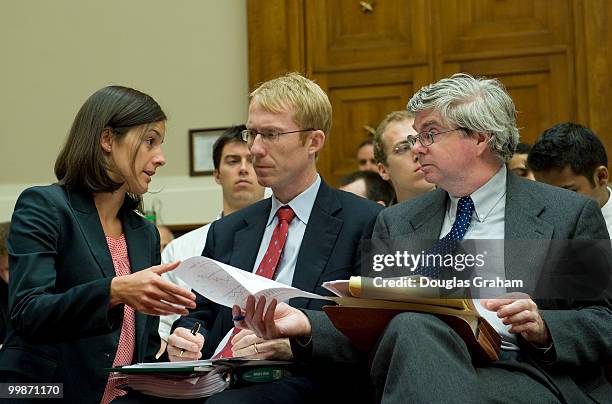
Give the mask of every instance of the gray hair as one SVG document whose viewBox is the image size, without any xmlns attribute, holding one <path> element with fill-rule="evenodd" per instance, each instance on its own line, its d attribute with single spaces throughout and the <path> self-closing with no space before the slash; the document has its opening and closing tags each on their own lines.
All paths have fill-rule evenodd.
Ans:
<svg viewBox="0 0 612 404">
<path fill-rule="evenodd" d="M 421 88 L 408 102 L 407 109 L 415 113 L 433 108 L 440 113 L 443 119 L 460 127 L 472 132 L 485 132 L 491 134 L 491 139 L 489 143 L 491 151 L 503 161 L 509 161 L 519 141 L 519 134 L 516 124 L 516 110 L 513 102 L 500 81 L 495 79 L 475 78 L 468 74 L 458 73 L 452 76 Z"/>
</svg>

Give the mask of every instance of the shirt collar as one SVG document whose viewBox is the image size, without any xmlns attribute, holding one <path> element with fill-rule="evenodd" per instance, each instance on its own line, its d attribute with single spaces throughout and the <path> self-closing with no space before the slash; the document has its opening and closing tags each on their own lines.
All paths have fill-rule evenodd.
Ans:
<svg viewBox="0 0 612 404">
<path fill-rule="evenodd" d="M 505 164 L 502 164 L 501 168 L 498 171 L 490 180 L 470 195 L 474 204 L 476 218 L 479 222 L 483 222 L 502 198 L 505 197 L 506 192 L 507 172 Z M 460 198 L 448 195 L 450 196 L 450 216 L 451 218 L 456 216 L 457 205 Z"/>
<path fill-rule="evenodd" d="M 272 194 L 272 203 L 269 217 L 267 222 L 267 226 L 271 224 L 279 208 L 287 205 L 291 207 L 295 214 L 296 218 L 306 225 L 307 224 L 322 180 L 318 174 L 317 175 L 315 181 L 309 187 L 286 204 L 282 203 Z"/>
<path fill-rule="evenodd" d="M 607 189 L 608 193 L 608 199 L 606 203 L 601 207 L 601 210 L 604 211 L 604 212 L 609 210 L 612 211 L 612 190 L 608 185 Z"/>
</svg>

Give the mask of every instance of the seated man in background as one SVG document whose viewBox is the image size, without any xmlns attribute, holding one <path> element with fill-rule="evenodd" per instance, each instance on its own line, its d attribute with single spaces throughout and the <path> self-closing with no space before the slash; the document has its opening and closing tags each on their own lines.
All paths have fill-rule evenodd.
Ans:
<svg viewBox="0 0 612 404">
<path fill-rule="evenodd" d="M 500 81 L 457 74 L 418 90 L 407 107 L 416 114 L 414 126 L 418 134 L 408 138 L 427 180 L 439 188 L 407 202 L 384 209 L 378 217 L 372 238 L 406 243 L 428 239 L 467 240 L 474 246 L 477 239 L 500 240 L 504 251 L 486 269 L 494 270 L 500 267 L 502 280 L 523 280 L 523 287 L 500 288 L 498 298 L 474 301 L 478 313 L 486 317 L 503 340 L 498 360 L 488 362 L 475 360 L 463 339 L 441 319 L 430 313 L 405 312 L 396 315 L 388 324 L 370 353 L 369 360 L 338 332 L 324 313 L 297 309 L 274 301 L 264 310 L 265 298 L 249 297 L 243 319 L 235 325 L 255 330 L 258 336 L 269 338 L 290 337 L 294 342 L 296 357 L 321 363 L 367 361 L 376 401 L 388 403 L 410 402 L 471 403 L 508 402 L 584 403 L 597 401 L 610 402 L 612 387 L 604 378 L 601 366 L 609 360 L 612 349 L 612 307 L 609 288 L 612 253 L 604 220 L 594 200 L 534 181 L 526 180 L 508 172 L 504 163 L 511 157 L 519 138 L 514 104 Z M 571 260 L 571 254 L 552 247 L 554 241 L 566 246 L 569 239 L 577 239 L 582 248 L 596 247 L 600 265 L 578 268 L 553 279 L 555 285 L 542 285 L 539 278 L 547 274 L 549 260 Z M 241 314 L 240 307 L 234 306 L 233 315 Z M 585 287 L 578 298 L 576 286 Z M 550 296 L 561 288 L 566 294 Z"/>
<path fill-rule="evenodd" d="M 217 219 L 231 214 L 264 198 L 264 188 L 258 182 L 253 166 L 251 154 L 241 136 L 241 131 L 247 128 L 243 125 L 238 125 L 229 128 L 214 142 L 213 149 L 214 178 L 217 184 L 221 185 L 223 198 L 223 209 Z M 210 223 L 185 234 L 169 243 L 162 253 L 161 257 L 162 263 L 168 263 L 176 261 L 182 261 L 194 256 L 200 256 L 204 248 L 211 223 Z M 180 316 L 174 315 L 160 317 L 159 333 L 162 340 L 162 354 L 165 349 L 166 343 L 173 323 Z M 163 275 L 173 282 L 188 287 L 171 272 Z"/>
<path fill-rule="evenodd" d="M 369 171 L 356 171 L 343 177 L 340 181 L 340 186 L 338 189 L 351 193 L 378 203 L 385 207 L 389 206 L 396 196 L 391 185 L 386 181 L 381 178 L 379 174 Z"/>
<path fill-rule="evenodd" d="M 8 320 L 8 287 L 9 277 L 7 239 L 10 226 L 10 222 L 0 223 L 0 346 L 1 346 L 6 335 Z"/>
<path fill-rule="evenodd" d="M 363 171 L 370 171 L 377 172 L 378 170 L 376 165 L 376 161 L 374 157 L 373 144 L 373 138 L 367 138 L 358 145 L 357 150 L 357 154 L 358 170 Z"/>
<path fill-rule="evenodd" d="M 296 73 L 292 73 L 262 84 L 250 94 L 247 129 L 242 133 L 251 153 L 259 184 L 272 188 L 273 196 L 212 223 L 202 255 L 309 292 L 330 295 L 321 285 L 325 281 L 348 278 L 359 270 L 358 248 L 361 239 L 370 235 L 374 219 L 383 207 L 373 202 L 329 187 L 317 173 L 316 158 L 324 145 L 331 126 L 332 110 L 328 97 L 316 83 Z M 195 311 L 177 321 L 178 326 L 168 340 L 167 352 L 171 361 L 190 360 L 201 358 L 243 356 L 250 358 L 293 360 L 293 351 L 288 339 L 284 338 L 268 341 L 258 338 L 253 332 L 234 329 L 231 310 L 201 298 Z M 307 371 L 304 375 L 285 378 L 276 382 L 225 391 L 208 398 L 208 403 L 273 403 L 311 403 L 317 394 L 351 395 L 347 383 L 354 383 L 351 372 L 355 367 L 338 369 L 332 365 Z M 321 300 L 299 298 L 290 300 L 293 306 L 319 311 L 325 302 Z M 202 323 L 201 334 L 193 336 L 189 330 L 196 320 Z"/>
<path fill-rule="evenodd" d="M 531 170 L 527 165 L 527 159 L 531 146 L 526 143 L 519 143 L 516 148 L 512 157 L 506 164 L 508 169 L 513 172 L 518 176 L 526 178 L 531 180 L 535 180 L 534 176 Z"/>
<path fill-rule="evenodd" d="M 424 174 L 417 161 L 417 155 L 411 152 L 411 148 L 407 141 L 407 136 L 416 134 L 412 126 L 414 122 L 414 114 L 406 110 L 390 112 L 378 126 L 374 139 L 374 155 L 377 161 L 378 172 L 383 179 L 391 183 L 395 191 L 397 203 L 409 200 L 432 190 L 436 187 L 425 180 Z"/>
<path fill-rule="evenodd" d="M 612 236 L 612 203 L 609 202 L 611 189 L 608 185 L 609 178 L 607 153 L 600 139 L 588 128 L 575 123 L 567 122 L 552 127 L 544 131 L 532 147 L 528 159 L 528 166 L 532 170 L 537 181 L 560 187 L 595 199 L 601 209 L 609 232 Z"/>
</svg>

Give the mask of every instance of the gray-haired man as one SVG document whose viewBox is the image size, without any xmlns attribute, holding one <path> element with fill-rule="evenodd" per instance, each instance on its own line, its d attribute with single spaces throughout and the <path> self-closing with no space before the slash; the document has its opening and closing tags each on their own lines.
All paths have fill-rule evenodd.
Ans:
<svg viewBox="0 0 612 404">
<path fill-rule="evenodd" d="M 512 154 L 518 139 L 513 102 L 500 82 L 458 74 L 421 89 L 409 102 L 408 108 L 416 114 L 414 127 L 418 134 L 409 138 L 427 180 L 437 185 L 438 189 L 410 201 L 387 209 L 379 215 L 374 238 L 407 241 L 448 237 L 453 234 L 454 239 L 505 239 L 504 253 L 497 257 L 501 275 L 507 279 L 524 279 L 526 285 L 537 284 L 548 261 L 559 257 L 552 250 L 539 248 L 552 240 L 584 239 L 593 241 L 607 239 L 608 235 L 602 215 L 594 201 L 563 190 L 519 178 L 506 170 L 504 163 Z M 463 340 L 442 321 L 431 314 L 403 313 L 393 317 L 371 353 L 370 377 L 377 399 L 386 402 L 400 402 L 407 399 L 414 402 L 585 402 L 593 400 L 610 401 L 612 388 L 603 378 L 601 365 L 610 359 L 612 348 L 612 311 L 608 291 L 595 290 L 588 301 L 565 299 L 535 299 L 533 287 L 507 289 L 515 294 L 505 298 L 477 301 L 478 311 L 489 319 L 503 340 L 500 360 L 488 363 L 474 362 Z M 241 326 L 250 327 L 265 338 L 281 335 L 300 339 L 305 346 L 303 355 L 315 360 L 351 361 L 360 358 L 356 351 L 323 314 L 292 309 L 282 304 L 269 306 L 275 315 L 262 316 L 262 306 L 256 308 L 251 298 Z M 610 270 L 603 265 L 588 274 L 604 288 L 610 284 Z M 509 239 L 526 241 L 536 246 L 518 251 Z M 610 244 L 599 243 L 598 255 L 610 259 Z M 553 279 L 562 284 L 570 279 Z M 589 269 L 585 267 L 575 269 L 578 273 Z"/>
</svg>

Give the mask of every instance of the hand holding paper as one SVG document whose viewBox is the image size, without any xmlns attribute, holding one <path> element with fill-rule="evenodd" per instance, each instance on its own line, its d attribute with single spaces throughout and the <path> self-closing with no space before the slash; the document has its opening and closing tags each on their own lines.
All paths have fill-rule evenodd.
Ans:
<svg viewBox="0 0 612 404">
<path fill-rule="evenodd" d="M 330 298 L 299 290 L 295 288 L 219 262 L 206 257 L 192 257 L 181 263 L 174 273 L 199 293 L 210 300 L 227 307 L 238 306 L 245 307 L 248 295 L 259 297 L 264 296 L 268 302 L 274 299 L 282 301 L 297 297 L 311 298 L 328 300 Z"/>
<path fill-rule="evenodd" d="M 311 325 L 309 320 L 303 312 L 284 303 L 273 300 L 268 306 L 265 297 L 261 297 L 256 301 L 255 296 L 250 296 L 247 300 L 244 313 L 245 319 L 243 320 L 234 322 L 235 326 L 239 328 L 253 330 L 257 336 L 264 339 L 287 338 L 310 335 L 311 331 Z M 232 307 L 232 314 L 236 316 L 241 313 L 241 309 L 237 306 Z"/>
</svg>

